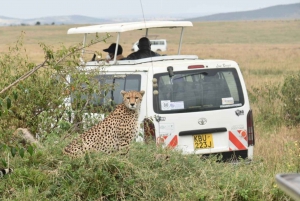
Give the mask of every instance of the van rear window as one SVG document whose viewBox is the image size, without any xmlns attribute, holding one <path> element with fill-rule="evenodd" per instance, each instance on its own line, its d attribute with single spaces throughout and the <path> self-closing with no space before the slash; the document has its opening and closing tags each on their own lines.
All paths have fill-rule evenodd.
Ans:
<svg viewBox="0 0 300 201">
<path fill-rule="evenodd" d="M 220 68 L 218 69 L 207 69 L 184 71 L 178 71 L 174 72 L 174 76 L 170 77 L 168 73 L 155 74 L 154 77 L 158 82 L 158 95 L 154 95 L 153 105 L 155 113 L 174 113 L 191 112 L 213 110 L 217 110 L 243 106 L 244 104 L 244 97 L 239 78 L 236 69 L 232 68 Z"/>
</svg>

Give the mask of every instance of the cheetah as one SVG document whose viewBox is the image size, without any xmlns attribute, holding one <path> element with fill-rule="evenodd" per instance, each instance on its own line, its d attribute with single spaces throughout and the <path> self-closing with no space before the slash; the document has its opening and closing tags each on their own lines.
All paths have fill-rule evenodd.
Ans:
<svg viewBox="0 0 300 201">
<path fill-rule="evenodd" d="M 142 99 L 145 92 L 143 91 L 129 91 L 127 92 L 122 90 L 121 94 L 123 97 L 123 103 L 116 106 L 115 110 L 110 113 L 105 119 L 93 127 L 82 134 L 76 139 L 72 141 L 69 145 L 65 147 L 63 152 L 67 155 L 73 157 L 79 156 L 88 152 L 97 151 L 101 151 L 109 154 L 113 152 L 122 150 L 122 153 L 125 149 L 125 155 L 128 151 L 129 145 L 133 138 L 137 135 L 138 129 L 138 120 Z"/>
</svg>

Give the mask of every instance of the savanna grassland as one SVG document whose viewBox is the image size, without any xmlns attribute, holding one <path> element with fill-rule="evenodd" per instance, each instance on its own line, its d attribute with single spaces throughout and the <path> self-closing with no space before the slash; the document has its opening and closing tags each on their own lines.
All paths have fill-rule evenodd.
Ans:
<svg viewBox="0 0 300 201">
<path fill-rule="evenodd" d="M 298 125 L 300 105 L 298 101 L 298 95 L 300 83 L 300 20 L 291 20 L 289 21 L 255 21 L 233 22 L 196 22 L 193 27 L 185 29 L 181 54 L 194 54 L 204 59 L 228 59 L 237 61 L 241 68 L 248 90 L 251 106 L 254 112 L 255 134 L 254 160 L 250 164 L 242 162 L 238 165 L 218 163 L 215 159 L 199 160 L 199 156 L 183 156 L 175 152 L 159 149 L 153 144 L 148 145 L 134 144 L 127 158 L 116 154 L 111 156 L 92 154 L 83 158 L 71 159 L 62 156 L 61 150 L 70 140 L 71 133 L 66 129 L 59 134 L 49 132 L 48 137 L 43 142 L 41 147 L 35 149 L 34 153 L 26 154 L 22 157 L 18 156 L 13 157 L 6 151 L 0 147 L 0 157 L 2 164 L 9 165 L 15 169 L 13 174 L 0 178 L 0 199 L 5 200 L 291 200 L 288 196 L 279 189 L 275 181 L 276 173 L 300 172 L 300 129 Z M 44 53 L 40 47 L 39 43 L 44 43 L 56 49 L 60 48 L 62 43 L 66 46 L 77 44 L 82 41 L 82 35 L 67 35 L 67 30 L 75 26 L 65 25 L 59 26 L 26 26 L 0 27 L 0 54 L 9 53 L 9 47 L 14 45 L 23 30 L 25 33 L 23 42 L 29 61 L 38 64 L 44 60 Z M 168 42 L 168 50 L 165 54 L 176 54 L 179 41 L 179 30 L 158 29 L 149 32 L 150 37 L 166 38 Z M 132 44 L 145 33 L 140 31 L 121 33 L 120 42 L 124 49 L 123 53 L 124 57 L 131 53 Z M 115 42 L 116 34 L 105 43 L 101 42 L 89 49 L 92 53 L 108 47 L 111 42 Z M 170 161 L 155 160 L 155 155 L 167 152 L 170 156 Z M 1 129 L 0 142 L 9 141 L 10 135 Z M 91 54 L 86 56 L 87 60 L 93 56 Z M 11 68 L 19 68 L 17 64 Z"/>
</svg>

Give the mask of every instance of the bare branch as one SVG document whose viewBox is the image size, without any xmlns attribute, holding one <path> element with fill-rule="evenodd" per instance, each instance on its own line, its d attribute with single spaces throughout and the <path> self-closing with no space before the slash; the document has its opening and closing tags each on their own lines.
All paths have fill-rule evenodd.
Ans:
<svg viewBox="0 0 300 201">
<path fill-rule="evenodd" d="M 1 90 L 0 94 L 4 93 L 6 91 L 20 82 L 26 79 L 27 78 L 40 68 L 43 67 L 48 59 L 46 59 L 43 63 L 38 65 L 31 70 L 27 72 L 27 73 L 23 75 L 15 81 L 8 86 L 6 87 L 2 90 Z"/>
<path fill-rule="evenodd" d="M 0 91 L 0 95 L 2 94 L 20 82 L 24 80 L 34 73 L 36 71 L 42 67 L 46 65 L 45 64 L 48 60 L 48 58 L 46 58 L 44 62 L 36 66 L 31 70 L 26 73 L 19 78 L 8 86 L 3 89 Z M 110 35 L 109 35 L 104 39 L 100 40 L 102 41 L 95 40 L 97 41 L 92 42 L 86 46 L 76 49 L 75 52 L 70 52 L 63 57 L 57 61 L 55 65 L 56 65 L 63 61 L 68 57 L 76 52 L 77 52 L 85 48 L 95 44 L 99 42 L 104 41 L 110 37 Z"/>
</svg>

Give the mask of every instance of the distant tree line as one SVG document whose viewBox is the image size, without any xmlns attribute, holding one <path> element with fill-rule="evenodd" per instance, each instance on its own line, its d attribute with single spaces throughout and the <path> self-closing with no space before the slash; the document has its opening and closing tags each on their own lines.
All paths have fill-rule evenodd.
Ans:
<svg viewBox="0 0 300 201">
<path fill-rule="evenodd" d="M 33 25 L 38 26 L 43 24 L 39 21 L 38 21 Z M 31 24 L 22 23 L 19 25 L 24 26 L 31 26 Z M 55 25 L 55 22 L 50 23 L 52 24 L 45 23 L 44 25 Z M 10 26 L 20 26 L 17 24 L 10 24 Z"/>
<path fill-rule="evenodd" d="M 40 25 L 42 24 L 38 21 L 34 24 L 38 26 L 39 25 Z M 51 25 L 55 25 L 54 21 L 53 23 L 52 21 Z M 50 25 L 47 23 L 43 24 L 46 25 Z"/>
</svg>

